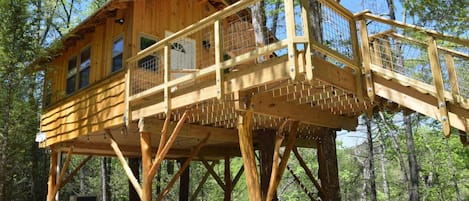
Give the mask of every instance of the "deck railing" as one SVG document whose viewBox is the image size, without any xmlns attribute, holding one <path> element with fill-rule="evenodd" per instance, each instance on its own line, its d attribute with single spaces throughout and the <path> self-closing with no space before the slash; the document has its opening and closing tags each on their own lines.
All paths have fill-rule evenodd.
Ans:
<svg viewBox="0 0 469 201">
<path fill-rule="evenodd" d="M 286 0 L 276 8 L 266 7 L 276 11 L 268 14 L 265 25 L 259 27 L 251 21 L 254 15 L 251 10 L 256 1 L 241 0 L 216 13 L 165 38 L 153 45 L 141 51 L 135 56 L 128 60 L 129 78 L 128 101 L 134 101 L 159 93 L 163 93 L 166 111 L 170 110 L 170 95 L 178 86 L 191 84 L 198 79 L 213 79 L 217 86 L 218 98 L 223 98 L 224 76 L 232 71 L 238 71 L 247 70 L 251 65 L 263 62 L 273 57 L 288 55 L 289 64 L 285 71 L 290 73 L 292 79 L 296 79 L 301 70 L 297 63 L 300 50 L 304 51 L 306 55 L 316 55 L 329 61 L 341 67 L 349 67 L 359 71 L 361 61 L 358 46 L 357 32 L 353 14 L 334 1 L 328 0 L 319 0 L 317 5 L 320 21 L 315 23 L 318 35 L 311 34 L 313 22 L 308 19 L 310 12 L 307 0 L 302 0 L 298 3 L 293 0 Z M 313 79 L 314 66 L 311 62 L 311 57 L 305 57 L 306 66 L 305 70 L 307 79 Z M 186 52 L 192 52 L 190 57 L 178 56 L 177 52 L 182 46 Z M 278 26 L 273 28 L 274 20 Z M 259 40 L 259 33 L 263 34 Z"/>
</svg>

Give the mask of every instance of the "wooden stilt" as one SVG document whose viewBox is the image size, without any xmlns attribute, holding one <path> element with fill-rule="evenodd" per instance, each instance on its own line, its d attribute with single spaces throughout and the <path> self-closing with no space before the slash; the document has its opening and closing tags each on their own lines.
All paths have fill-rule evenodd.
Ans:
<svg viewBox="0 0 469 201">
<path fill-rule="evenodd" d="M 231 175 L 230 162 L 230 157 L 231 156 L 227 155 L 224 160 L 224 174 L 225 186 L 224 197 L 224 201 L 231 201 L 232 187 Z"/>
<path fill-rule="evenodd" d="M 73 151 L 73 147 L 72 145 L 69 149 L 68 153 L 67 151 L 66 161 L 65 161 L 63 166 L 60 172 L 59 176 L 56 181 L 58 181 L 57 182 L 54 189 L 53 193 L 54 197 L 58 192 L 60 188 L 63 178 L 64 178 L 69 165 L 70 165 L 71 158 Z"/>
<path fill-rule="evenodd" d="M 59 186 L 58 187 L 59 190 L 71 180 L 81 169 L 82 168 L 86 165 L 88 161 L 92 159 L 92 156 L 90 155 L 81 162 L 63 181 L 61 181 Z"/>
<path fill-rule="evenodd" d="M 57 171 L 56 167 L 58 163 L 58 153 L 53 149 L 52 148 L 50 155 L 50 167 L 48 181 L 48 188 L 47 201 L 54 201 L 55 199 L 55 194 L 54 192 L 56 187 L 57 175 Z"/>
<path fill-rule="evenodd" d="M 185 111 L 181 118 L 174 129 L 170 137 L 164 146 L 160 146 L 158 149 L 159 151 L 157 152 L 153 163 L 148 174 L 149 177 L 152 178 L 154 177 L 161 164 L 167 153 L 176 139 L 184 123 L 188 116 L 187 111 Z M 165 125 L 167 124 L 165 120 Z M 160 140 L 160 145 L 161 145 L 161 141 Z"/>
<path fill-rule="evenodd" d="M 204 156 L 198 156 L 200 157 L 203 164 L 207 170 L 212 176 L 220 187 L 221 187 L 223 191 L 226 191 L 224 182 L 223 181 L 217 174 L 209 164 L 206 159 L 202 157 Z"/>
<path fill-rule="evenodd" d="M 209 137 L 209 134 L 207 137 L 194 147 L 191 153 L 186 160 L 179 170 L 172 179 L 167 185 L 164 191 L 160 194 L 156 200 L 159 201 L 160 201 L 168 194 L 170 190 L 177 180 L 189 166 L 192 160 L 198 153 L 202 147 L 207 141 Z"/>
<path fill-rule="evenodd" d="M 272 200 L 274 196 L 274 194 L 280 182 L 282 176 L 285 170 L 290 154 L 290 153 L 293 148 L 296 141 L 297 131 L 299 121 L 295 121 L 291 123 L 290 128 L 290 133 L 287 139 L 287 141 L 283 156 L 281 161 L 279 165 L 278 162 L 278 158 L 280 158 L 280 154 L 279 152 L 281 141 L 282 140 L 276 140 L 275 148 L 274 153 L 274 160 L 271 178 L 270 180 L 268 192 L 266 201 L 267 200 Z M 282 134 L 278 132 L 277 136 L 282 136 Z M 282 132 L 283 129 L 279 129 L 279 132 Z M 277 139 L 282 138 L 284 137 L 277 137 Z"/>
<path fill-rule="evenodd" d="M 251 124 L 252 118 L 252 111 L 248 111 L 241 115 L 238 116 L 238 124 L 239 140 L 240 148 L 243 159 L 249 198 L 249 200 L 253 201 L 257 201 L 261 200 L 261 196 L 259 180 L 259 176 L 257 171 L 257 167 L 255 159 L 253 143 L 252 134 L 252 128 Z"/>
<path fill-rule="evenodd" d="M 325 194 L 325 197 L 321 197 L 322 200 L 330 200 L 334 201 L 336 200 L 340 200 L 340 191 L 339 186 L 338 171 L 336 149 L 336 145 L 335 141 L 336 135 L 334 130 L 330 129 L 326 129 L 325 133 L 321 136 L 317 146 L 319 169 L 319 176 L 321 183 L 322 188 Z"/>
<path fill-rule="evenodd" d="M 140 139 L 142 158 L 142 185 L 141 183 L 142 191 L 142 197 L 143 195 L 142 201 L 151 201 L 152 199 L 152 177 L 150 177 L 149 172 L 152 165 L 151 142 L 151 134 L 148 130 L 147 132 L 145 125 L 143 117 L 138 123 L 140 135 Z"/>
<path fill-rule="evenodd" d="M 190 177 L 190 165 L 188 165 L 184 170 L 181 175 L 179 185 L 180 183 L 179 192 L 179 201 L 188 201 L 189 197 L 189 193 Z M 181 166 L 189 160 L 186 158 L 182 158 L 184 159 L 178 159 L 178 162 Z"/>
<path fill-rule="evenodd" d="M 132 171 L 128 165 L 125 158 L 122 153 L 117 143 L 112 136 L 109 130 L 106 130 L 106 134 L 110 140 L 111 142 L 111 146 L 116 154 L 126 174 L 133 186 L 138 195 L 139 195 L 140 199 L 142 199 L 142 189 L 138 181 L 134 175 Z"/>
</svg>

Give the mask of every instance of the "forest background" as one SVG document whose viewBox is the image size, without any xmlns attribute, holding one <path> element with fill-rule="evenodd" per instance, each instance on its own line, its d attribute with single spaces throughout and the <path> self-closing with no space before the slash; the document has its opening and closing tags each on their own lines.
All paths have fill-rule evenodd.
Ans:
<svg viewBox="0 0 469 201">
<path fill-rule="evenodd" d="M 53 41 L 63 36 L 87 16 L 107 2 L 105 0 L 0 0 L 0 9 L 0 119 L 0 201 L 45 201 L 47 190 L 47 179 L 49 167 L 49 149 L 39 149 L 34 137 L 38 132 L 42 101 L 41 103 L 43 73 L 31 70 L 30 65 L 38 55 L 44 55 L 46 48 L 51 46 Z M 443 138 L 440 123 L 416 113 L 402 113 L 393 114 L 383 110 L 375 112 L 370 119 L 364 116 L 360 118 L 360 125 L 355 133 L 339 132 L 337 147 L 341 195 L 343 200 L 469 200 L 469 148 L 462 146 L 458 136 L 463 134 L 454 130 L 450 138 Z M 369 9 L 374 13 L 391 19 L 395 19 L 463 38 L 469 39 L 469 2 L 465 0 L 342 0 L 342 4 L 353 12 Z M 96 157 L 61 191 L 60 200 L 68 200 L 70 195 L 96 195 L 99 200 L 128 200 L 128 183 L 120 166 L 115 158 Z M 279 200 L 305 200 L 309 199 L 295 180 L 294 175 L 299 177 L 308 191 L 313 194 L 318 194 L 295 159 L 289 162 L 289 171 L 284 176 L 278 192 Z M 222 200 L 223 193 L 214 179 L 209 178 L 197 200 Z M 158 179 L 164 184 L 170 179 L 177 163 L 166 160 Z M 311 170 L 317 172 L 316 151 L 312 149 L 300 149 Z M 191 181 L 199 181 L 206 172 L 202 164 L 193 163 L 191 167 Z M 243 178 L 233 192 L 233 200 L 247 200 L 246 187 Z M 232 163 L 234 169 L 241 167 L 242 161 L 236 158 Z M 177 190 L 173 190 L 167 200 L 177 200 Z M 222 174 L 224 164 L 216 164 L 215 170 Z M 80 158 L 72 160 L 72 166 L 78 165 Z M 268 0 L 268 4 L 274 5 L 280 0 Z M 268 15 L 280 15 L 269 9 Z M 192 184 L 190 189 L 194 190 L 196 185 Z M 469 50 L 459 50 L 469 54 Z"/>
</svg>

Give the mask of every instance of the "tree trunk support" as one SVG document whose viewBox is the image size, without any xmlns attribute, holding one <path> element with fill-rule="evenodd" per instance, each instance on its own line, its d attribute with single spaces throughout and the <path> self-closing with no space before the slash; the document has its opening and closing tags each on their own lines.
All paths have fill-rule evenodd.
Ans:
<svg viewBox="0 0 469 201">
<path fill-rule="evenodd" d="M 289 120 L 286 120 L 282 125 L 277 132 L 275 144 L 274 156 L 273 160 L 271 177 L 270 180 L 269 187 L 266 200 L 272 200 L 274 196 L 276 190 L 280 182 L 282 176 L 285 170 L 291 151 L 295 144 L 297 135 L 297 131 L 299 122 L 298 121 L 294 121 L 290 123 L 289 135 L 287 136 L 287 140 L 284 152 L 283 157 L 280 156 L 280 147 L 284 138 L 283 133 L 284 128 Z M 277 163 L 280 158 L 281 160 L 280 164 Z"/>
<path fill-rule="evenodd" d="M 252 135 L 252 115 L 253 115 L 252 111 L 248 111 L 238 116 L 238 124 L 239 140 L 240 150 L 242 155 L 245 172 L 246 178 L 246 182 L 248 190 L 248 194 L 249 200 L 254 201 L 261 201 L 261 196 L 259 180 L 259 175 L 257 169 L 256 161 L 254 151 Z"/>
<path fill-rule="evenodd" d="M 207 141 L 210 135 L 209 133 L 199 144 L 198 144 L 194 147 L 191 153 L 182 165 L 178 172 L 176 173 L 172 179 L 167 185 L 165 189 L 166 190 L 163 190 L 162 194 L 160 194 L 156 200 L 159 201 L 163 200 L 167 194 L 168 194 L 172 187 L 175 183 L 181 176 L 189 166 L 192 160 L 198 153 L 203 146 Z"/>
<path fill-rule="evenodd" d="M 50 155 L 51 155 L 50 160 L 50 170 L 48 178 L 48 188 L 47 201 L 54 201 L 55 199 L 55 194 L 54 192 L 56 187 L 57 175 L 57 170 L 56 168 L 58 164 L 58 152 L 53 149 L 52 148 Z"/>
<path fill-rule="evenodd" d="M 340 200 L 340 190 L 339 185 L 338 170 L 336 148 L 336 141 L 335 143 L 336 134 L 333 129 L 326 129 L 324 133 L 320 137 L 317 143 L 317 147 L 319 168 L 319 176 L 321 183 L 322 188 L 325 192 L 325 197 L 321 197 L 322 200 L 331 200 L 333 201 Z"/>
<path fill-rule="evenodd" d="M 128 158 L 128 164 L 130 168 L 132 173 L 136 176 L 137 181 L 140 181 L 140 158 Z M 132 184 L 131 180 L 129 178 L 128 187 L 128 195 L 129 201 L 140 201 L 140 198 L 138 194 Z"/>
</svg>

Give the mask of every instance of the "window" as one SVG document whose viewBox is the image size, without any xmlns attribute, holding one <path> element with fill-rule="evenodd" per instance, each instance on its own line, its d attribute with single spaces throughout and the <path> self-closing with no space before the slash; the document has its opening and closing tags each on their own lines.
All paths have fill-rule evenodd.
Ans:
<svg viewBox="0 0 469 201">
<path fill-rule="evenodd" d="M 77 89 L 81 89 L 89 85 L 90 82 L 89 77 L 90 79 L 91 57 L 91 47 L 86 47 L 79 56 L 80 57 L 74 56 L 68 61 L 67 75 L 66 78 L 66 94 L 68 95 L 74 93 Z M 78 67 L 78 63 L 80 64 Z"/>
<path fill-rule="evenodd" d="M 138 61 L 138 66 L 143 69 L 146 70 L 155 72 L 159 72 L 158 67 L 157 61 L 158 63 L 157 57 L 154 55 L 150 55 L 143 58 Z M 141 36 L 140 39 L 140 45 L 139 47 L 140 51 L 145 49 L 156 43 L 157 41 L 148 37 L 144 36 Z"/>
<path fill-rule="evenodd" d="M 170 59 L 171 57 L 170 65 L 172 66 L 170 66 L 172 70 L 185 69 L 195 69 L 196 65 L 196 51 L 195 47 L 196 43 L 194 39 L 188 38 L 184 38 L 180 40 L 171 44 L 171 52 Z M 168 31 L 166 31 L 166 37 L 170 36 L 172 33 Z"/>
<path fill-rule="evenodd" d="M 67 77 L 66 84 L 66 93 L 67 95 L 72 93 L 75 92 L 76 87 L 76 83 L 77 65 L 77 57 L 75 56 L 69 60 L 68 65 Z"/>
<path fill-rule="evenodd" d="M 91 60 L 90 58 L 91 54 L 91 48 L 89 47 L 82 51 L 82 52 L 80 56 L 81 63 L 80 63 L 79 82 L 79 89 L 81 89 L 89 85 L 90 72 Z"/>
<path fill-rule="evenodd" d="M 112 49 L 112 63 L 111 72 L 115 72 L 123 68 L 123 37 L 120 37 L 120 38 L 115 41 L 114 41 Z"/>
</svg>

